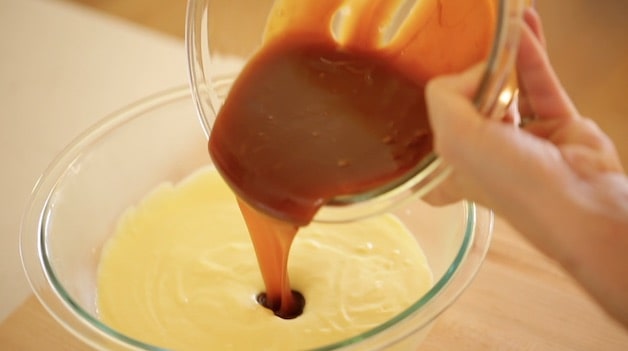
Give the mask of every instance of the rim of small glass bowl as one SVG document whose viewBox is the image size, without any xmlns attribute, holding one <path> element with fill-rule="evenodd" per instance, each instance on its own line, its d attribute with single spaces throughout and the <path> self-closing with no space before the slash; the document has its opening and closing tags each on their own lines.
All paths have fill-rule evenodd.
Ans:
<svg viewBox="0 0 628 351">
<path fill-rule="evenodd" d="M 65 148 L 51 163 L 36 183 L 21 222 L 20 235 L 20 251 L 23 267 L 32 289 L 43 306 L 57 321 L 78 338 L 87 344 L 98 349 L 111 346 L 112 342 L 126 349 L 131 348 L 154 351 L 169 351 L 167 349 L 145 343 L 123 334 L 103 323 L 99 319 L 82 308 L 70 295 L 56 277 L 54 269 L 47 256 L 47 221 L 50 215 L 50 200 L 59 181 L 75 161 L 82 156 L 83 149 L 134 120 L 142 117 L 149 111 L 182 99 L 191 99 L 188 87 L 179 87 L 150 96 L 109 115 L 86 130 Z M 465 219 L 464 239 L 454 259 L 444 274 L 430 289 L 424 296 L 402 312 L 381 325 L 358 335 L 314 350 L 332 350 L 354 345 L 378 335 L 406 321 L 416 313 L 427 311 L 422 323 L 397 336 L 396 341 L 404 338 L 432 321 L 452 304 L 473 279 L 485 257 L 492 233 L 493 219 L 493 212 L 477 207 L 474 203 L 463 203 Z"/>
<path fill-rule="evenodd" d="M 432 151 L 411 173 L 394 182 L 364 193 L 335 199 L 321 208 L 314 218 L 314 222 L 342 222 L 358 220 L 377 214 L 381 214 L 426 194 L 437 186 L 450 173 L 450 168 L 444 164 L 439 156 Z M 521 18 L 524 5 L 527 0 L 498 0 L 496 27 L 493 44 L 487 60 L 486 68 L 478 87 L 474 102 L 480 113 L 490 118 L 496 118 L 503 115 L 507 107 L 513 100 L 517 90 L 505 88 L 513 81 L 511 73 L 519 40 L 519 24 L 517 19 Z M 212 0 L 189 0 L 186 19 L 186 44 L 188 64 L 188 75 L 190 86 L 200 122 L 207 137 L 209 137 L 214 118 L 221 106 L 219 91 L 224 91 L 223 85 L 228 82 L 220 77 L 213 79 L 206 73 L 211 64 L 210 51 L 207 42 L 206 14 L 208 3 Z"/>
</svg>

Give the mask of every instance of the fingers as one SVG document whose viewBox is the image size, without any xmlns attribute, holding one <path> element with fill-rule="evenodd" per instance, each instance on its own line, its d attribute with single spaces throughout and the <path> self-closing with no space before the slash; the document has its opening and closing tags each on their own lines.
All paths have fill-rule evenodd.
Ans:
<svg viewBox="0 0 628 351">
<path fill-rule="evenodd" d="M 537 12 L 536 12 L 533 7 L 525 10 L 523 17 L 523 25 L 527 25 L 532 31 L 539 42 L 545 50 L 546 48 L 546 42 L 540 18 Z M 524 86 L 520 84 L 517 103 L 518 111 L 524 115 L 526 119 L 528 119 L 534 116 L 533 111 L 529 104 L 526 91 Z M 521 78 L 517 71 L 517 77 L 520 82 Z"/>
<path fill-rule="evenodd" d="M 532 7 L 528 8 L 524 11 L 523 18 L 524 22 L 531 30 L 543 48 L 546 49 L 546 41 L 542 24 L 541 19 L 537 11 Z"/>
<path fill-rule="evenodd" d="M 473 131 L 482 121 L 472 100 L 485 68 L 485 64 L 479 64 L 458 75 L 440 76 L 428 82 L 425 91 L 428 114 L 434 135 L 434 148 L 436 153 L 447 161 L 458 156 L 457 140 L 463 135 L 473 135 Z"/>
<path fill-rule="evenodd" d="M 562 86 L 552 67 L 545 51 L 541 22 L 535 11 L 530 9 L 526 11 L 524 18 L 524 24 L 521 29 L 521 36 L 519 50 L 517 57 L 517 70 L 521 89 L 520 100 L 520 112 L 523 117 L 533 116 L 539 119 L 555 119 L 560 120 L 569 119 L 577 116 L 577 111 Z"/>
<path fill-rule="evenodd" d="M 430 81 L 426 87 L 426 98 L 428 113 L 434 134 L 434 149 L 444 162 L 453 166 L 455 172 L 460 170 L 485 172 L 475 161 L 478 150 L 486 150 L 502 161 L 514 162 L 526 158 L 522 156 L 525 147 L 519 148 L 513 140 L 510 148 L 504 148 L 508 143 L 507 139 L 517 136 L 515 132 L 502 128 L 480 116 L 472 102 L 473 97 L 485 69 L 484 65 L 478 65 L 458 75 L 443 76 Z M 574 119 L 577 112 L 561 85 L 546 55 L 544 46 L 545 41 L 540 20 L 535 11 L 531 10 L 525 12 L 520 46 L 517 58 L 517 69 L 520 77 L 522 116 L 538 116 L 540 122 L 530 124 L 529 129 L 536 129 L 535 135 L 545 134 L 551 135 L 564 121 Z M 428 203 L 440 205 L 460 200 L 461 194 L 477 199 L 482 198 L 482 192 L 461 180 L 460 175 L 452 174 L 447 180 L 424 198 Z M 529 141 L 522 134 L 518 136 L 522 145 Z M 498 172 L 493 172 L 488 177 L 495 177 Z"/>
<path fill-rule="evenodd" d="M 465 159 L 465 148 L 460 146 L 469 144 L 467 138 L 473 139 L 478 134 L 473 131 L 482 123 L 482 119 L 472 101 L 482 76 L 485 70 L 485 64 L 479 64 L 458 75 L 441 76 L 428 82 L 425 92 L 428 114 L 434 135 L 434 150 L 442 158 L 445 163 L 455 163 L 460 159 Z M 423 200 L 432 205 L 446 205 L 462 199 L 455 175 L 450 174 L 441 184 L 424 196 Z"/>
<path fill-rule="evenodd" d="M 623 173 L 623 168 L 617 152 L 613 143 L 610 139 L 597 125 L 594 121 L 586 118 L 583 118 L 571 121 L 551 136 L 551 141 L 558 146 L 562 153 L 565 160 L 569 163 L 571 167 L 581 175 L 585 177 L 591 174 L 598 173 L 614 172 Z"/>
<path fill-rule="evenodd" d="M 608 159 L 602 154 L 586 146 L 577 144 L 570 144 L 562 147 L 559 149 L 564 160 L 568 163 L 572 170 L 582 178 L 586 179 L 590 179 L 601 173 L 612 172 L 619 172 Z"/>
</svg>

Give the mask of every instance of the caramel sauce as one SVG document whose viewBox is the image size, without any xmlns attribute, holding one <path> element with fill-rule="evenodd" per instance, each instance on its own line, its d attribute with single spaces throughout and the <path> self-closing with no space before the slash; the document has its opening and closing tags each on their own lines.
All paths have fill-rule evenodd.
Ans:
<svg viewBox="0 0 628 351">
<path fill-rule="evenodd" d="M 233 85 L 216 119 L 209 142 L 209 152 L 217 168 L 239 198 L 240 207 L 251 235 L 266 288 L 262 303 L 282 318 L 293 318 L 302 310 L 304 302 L 291 289 L 287 273 L 287 264 L 290 245 L 300 226 L 307 225 L 321 207 L 334 197 L 367 191 L 405 175 L 432 151 L 432 141 L 424 98 L 424 84 L 432 77 L 461 70 L 485 58 L 490 48 L 494 30 L 496 6 L 493 0 L 419 0 L 398 28 L 392 28 L 401 1 L 349 1 L 335 0 L 305 3 L 298 0 L 281 0 L 276 2 L 269 19 L 263 47 L 247 64 Z M 387 35 L 387 29 L 396 29 L 395 34 Z"/>
</svg>

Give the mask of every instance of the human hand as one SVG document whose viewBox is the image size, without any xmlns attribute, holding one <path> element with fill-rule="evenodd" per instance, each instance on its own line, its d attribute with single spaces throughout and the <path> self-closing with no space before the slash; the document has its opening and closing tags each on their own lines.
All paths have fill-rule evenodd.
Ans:
<svg viewBox="0 0 628 351">
<path fill-rule="evenodd" d="M 543 252 L 559 262 L 613 315 L 628 326 L 628 280 L 628 258 L 624 255 L 628 250 L 628 178 L 624 173 L 613 143 L 591 120 L 580 115 L 557 78 L 546 53 L 540 20 L 535 11 L 530 9 L 525 13 L 516 65 L 520 88 L 518 111 L 526 123 L 519 129 L 506 119 L 500 121 L 487 119 L 479 114 L 472 100 L 483 70 L 482 64 L 458 75 L 443 76 L 430 81 L 426 89 L 426 100 L 433 133 L 435 151 L 452 170 L 447 179 L 424 198 L 428 203 L 440 205 L 463 199 L 471 200 L 494 210 Z"/>
<path fill-rule="evenodd" d="M 452 169 L 452 173 L 445 182 L 425 197 L 426 202 L 437 205 L 450 203 L 465 198 L 486 206 L 533 231 L 543 231 L 533 227 L 526 210 L 532 211 L 558 196 L 566 196 L 556 193 L 565 189 L 565 184 L 582 178 L 589 179 L 610 172 L 622 172 L 622 167 L 613 143 L 591 120 L 581 116 L 565 92 L 552 68 L 546 53 L 540 20 L 535 11 L 530 9 L 525 13 L 517 62 L 520 90 L 518 110 L 526 124 L 521 128 L 516 128 L 509 122 L 490 120 L 480 115 L 471 102 L 484 67 L 480 65 L 458 75 L 443 76 L 430 81 L 426 90 L 427 105 L 433 131 L 436 152 Z"/>
</svg>

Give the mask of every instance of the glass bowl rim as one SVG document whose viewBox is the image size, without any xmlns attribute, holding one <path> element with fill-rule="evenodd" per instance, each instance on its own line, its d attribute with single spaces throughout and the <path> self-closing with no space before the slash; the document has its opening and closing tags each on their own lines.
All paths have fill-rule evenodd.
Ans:
<svg viewBox="0 0 628 351">
<path fill-rule="evenodd" d="M 323 206 L 314 219 L 315 222 L 340 222 L 363 219 L 372 215 L 387 212 L 404 203 L 424 195 L 440 184 L 449 174 L 451 170 L 435 152 L 430 152 L 412 171 L 391 183 L 348 198 L 353 200 L 334 199 L 331 206 Z M 499 111 L 499 103 L 503 97 L 501 89 L 509 82 L 509 73 L 515 57 L 512 47 L 519 41 L 519 31 L 512 31 L 510 24 L 512 19 L 520 15 L 525 0 L 495 0 L 497 5 L 493 43 L 486 60 L 486 65 L 473 100 L 480 113 L 492 117 Z M 186 19 L 185 43 L 187 54 L 188 77 L 199 120 L 207 137 L 211 134 L 212 124 L 208 116 L 216 115 L 220 106 L 217 90 L 225 81 L 224 77 L 209 78 L 206 74 L 206 64 L 205 50 L 210 50 L 202 47 L 203 32 L 207 27 L 202 25 L 208 3 L 212 0 L 188 0 Z M 516 93 L 510 92 L 508 104 L 512 101 Z"/>
<path fill-rule="evenodd" d="M 114 133 L 126 124 L 136 119 L 145 117 L 146 113 L 168 104 L 191 98 L 188 87 L 184 86 L 159 92 L 129 105 L 107 116 L 87 129 L 58 154 L 38 180 L 32 192 L 30 200 L 22 219 L 20 231 L 20 252 L 24 271 L 33 291 L 46 310 L 62 325 L 80 339 L 93 346 L 100 347 L 99 342 L 78 328 L 87 328 L 97 332 L 101 337 L 112 338 L 117 342 L 125 343 L 129 346 L 151 351 L 171 351 L 138 340 L 121 333 L 103 323 L 74 300 L 56 277 L 54 268 L 48 257 L 47 238 L 47 227 L 51 209 L 50 202 L 55 192 L 59 179 L 63 177 L 74 162 L 82 157 L 82 150 L 110 133 Z M 428 324 L 449 307 L 473 279 L 485 257 L 489 247 L 493 224 L 493 215 L 491 211 L 481 208 L 470 202 L 463 202 L 459 204 L 464 207 L 464 237 L 456 255 L 443 275 L 419 300 L 389 320 L 378 326 L 352 337 L 313 349 L 318 351 L 339 349 L 347 346 L 354 345 L 378 335 L 394 326 L 400 325 L 424 307 L 437 304 L 436 309 L 420 324 L 401 334 L 396 336 L 396 340 L 402 339 Z M 75 326 L 63 316 L 69 311 L 73 318 L 86 325 Z M 52 298 L 37 287 L 43 283 L 45 289 L 52 289 Z M 471 257 L 475 245 L 480 247 L 476 257 Z M 445 300 L 434 300 L 444 293 L 449 293 Z M 486 227 L 480 232 L 482 220 L 487 220 Z M 455 291 L 450 291 L 455 284 Z M 486 219 L 478 218 L 485 215 Z"/>
</svg>

